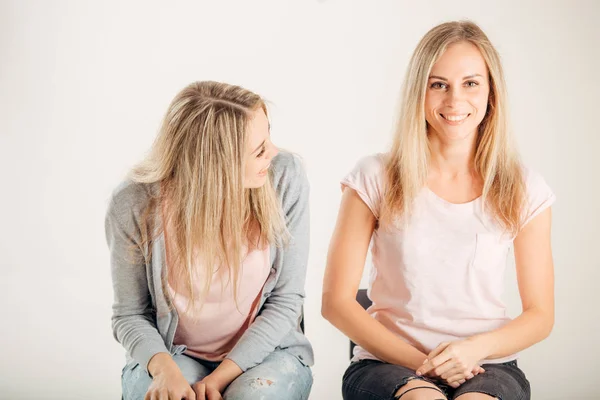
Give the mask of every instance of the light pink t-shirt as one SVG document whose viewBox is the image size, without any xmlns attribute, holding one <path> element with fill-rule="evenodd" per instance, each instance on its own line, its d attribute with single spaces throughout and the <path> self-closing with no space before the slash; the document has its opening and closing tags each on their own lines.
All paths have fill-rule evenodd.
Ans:
<svg viewBox="0 0 600 400">
<path fill-rule="evenodd" d="M 373 304 L 368 310 L 369 314 L 402 339 L 426 354 L 443 342 L 456 340 L 499 328 L 509 321 L 505 305 L 501 299 L 507 257 L 513 238 L 503 233 L 488 214 L 482 211 L 481 198 L 462 204 L 449 203 L 425 187 L 416 198 L 410 223 L 406 227 L 401 222 L 393 224 L 380 222 L 371 239 L 372 265 L 368 293 Z M 378 154 L 360 159 L 352 172 L 342 180 L 342 186 L 354 189 L 378 219 L 384 195 L 384 154 Z M 524 219 L 526 223 L 554 202 L 555 196 L 542 177 L 530 170 L 524 169 L 528 204 Z M 361 347 L 356 345 L 353 360 L 377 359 Z M 484 362 L 504 362 L 517 358 L 513 355 L 501 359 L 487 360 Z"/>
<path fill-rule="evenodd" d="M 255 318 L 257 313 L 264 285 L 271 271 L 270 256 L 270 246 L 266 246 L 263 250 L 250 251 L 242 261 L 238 283 L 237 306 L 234 299 L 233 284 L 230 280 L 226 268 L 218 268 L 211 278 L 210 289 L 205 299 L 198 301 L 194 311 L 187 311 L 189 298 L 184 295 L 173 290 L 174 285 L 169 282 L 167 288 L 177 310 L 179 319 L 174 339 L 174 344 L 178 345 L 182 344 L 187 346 L 186 354 L 209 361 L 219 361 L 223 360 Z M 202 293 L 206 275 L 201 270 L 194 279 L 194 293 Z"/>
</svg>

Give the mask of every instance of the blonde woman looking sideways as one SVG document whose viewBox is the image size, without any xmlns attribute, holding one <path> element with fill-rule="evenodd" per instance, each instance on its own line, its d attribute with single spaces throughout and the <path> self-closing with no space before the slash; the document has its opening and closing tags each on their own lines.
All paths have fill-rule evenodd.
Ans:
<svg viewBox="0 0 600 400">
<path fill-rule="evenodd" d="M 171 103 L 159 134 L 149 155 L 114 192 L 106 216 L 106 235 L 110 250 L 114 297 L 112 320 L 114 335 L 127 351 L 127 361 L 122 374 L 123 399 L 169 400 L 266 399 L 307 399 L 312 385 L 313 350 L 300 328 L 309 240 L 308 185 L 301 163 L 291 154 L 278 151 L 271 141 L 267 110 L 260 96 L 240 87 L 216 82 L 196 82 L 183 89 Z"/>
<path fill-rule="evenodd" d="M 481 29 L 472 22 L 450 22 L 435 27 L 423 37 L 412 56 L 404 82 L 398 128 L 390 152 L 363 157 L 342 181 L 343 195 L 337 223 L 330 245 L 323 294 L 323 315 L 358 345 L 343 380 L 343 399 L 461 399 L 530 399 L 530 384 L 517 364 L 517 353 L 548 337 L 554 323 L 553 266 L 550 241 L 551 205 L 556 198 L 541 176 L 521 164 L 508 129 L 506 89 L 499 55 Z M 506 258 L 513 244 L 523 313 L 511 321 L 501 299 Z M 355 299 L 370 242 L 373 266 L 368 293 L 373 305 L 365 312 Z"/>
</svg>

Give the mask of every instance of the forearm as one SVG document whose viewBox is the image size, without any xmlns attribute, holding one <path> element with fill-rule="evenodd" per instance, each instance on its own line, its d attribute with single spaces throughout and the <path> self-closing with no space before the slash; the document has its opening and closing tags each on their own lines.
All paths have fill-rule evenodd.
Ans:
<svg viewBox="0 0 600 400">
<path fill-rule="evenodd" d="M 203 379 L 203 381 L 212 380 L 216 384 L 218 388 L 221 393 L 238 377 L 243 373 L 242 369 L 234 362 L 226 357 L 213 372 Z"/>
<path fill-rule="evenodd" d="M 396 336 L 379 322 L 371 317 L 355 300 L 350 299 L 346 301 L 324 301 L 323 316 L 353 341 L 379 359 L 386 362 L 407 367 L 414 370 L 421 366 L 426 358 L 425 354 Z"/>
<path fill-rule="evenodd" d="M 544 339 L 550 334 L 554 321 L 552 313 L 537 309 L 530 309 L 524 311 L 520 316 L 511 321 L 501 328 L 485 333 L 474 336 L 472 339 L 480 343 L 485 350 L 486 359 L 502 358 L 513 354 L 523 350 Z"/>
<path fill-rule="evenodd" d="M 227 357 L 240 367 L 244 371 L 262 362 L 281 342 L 284 337 L 297 325 L 302 306 L 303 298 L 301 294 L 297 293 L 290 293 L 277 295 L 274 290 L 265 303 L 256 319 L 244 333 Z M 303 279 L 298 278 L 298 281 L 303 283 Z"/>
<path fill-rule="evenodd" d="M 151 376 L 154 377 L 166 371 L 171 371 L 179 368 L 169 353 L 164 352 L 160 352 L 151 357 L 146 368 Z"/>
</svg>

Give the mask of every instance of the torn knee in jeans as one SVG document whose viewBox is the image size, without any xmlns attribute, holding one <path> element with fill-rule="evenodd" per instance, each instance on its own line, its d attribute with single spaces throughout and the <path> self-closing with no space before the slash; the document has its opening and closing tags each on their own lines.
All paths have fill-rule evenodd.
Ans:
<svg viewBox="0 0 600 400">
<path fill-rule="evenodd" d="M 269 379 L 260 378 L 256 378 L 252 380 L 251 380 L 249 384 L 253 389 L 258 389 L 270 387 L 276 383 L 273 380 Z"/>
<path fill-rule="evenodd" d="M 446 400 L 445 393 L 440 389 L 432 382 L 424 377 L 411 376 L 403 379 L 395 388 L 392 394 L 391 400 L 397 400 L 402 398 L 406 393 L 419 389 L 423 389 L 428 390 L 440 392 L 440 396 L 439 400 Z M 399 393 L 407 384 L 414 382 L 415 386 L 408 388 L 400 393 Z"/>
</svg>

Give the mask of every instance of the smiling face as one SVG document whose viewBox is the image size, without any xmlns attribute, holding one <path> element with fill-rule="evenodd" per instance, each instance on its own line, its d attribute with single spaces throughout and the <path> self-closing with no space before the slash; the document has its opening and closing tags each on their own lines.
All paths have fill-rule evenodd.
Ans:
<svg viewBox="0 0 600 400">
<path fill-rule="evenodd" d="M 425 114 L 428 125 L 428 135 L 435 135 L 443 142 L 447 142 L 474 138 L 479 125 L 486 115 L 490 90 L 487 65 L 480 52 L 476 46 L 468 42 L 459 42 L 449 46 L 433 67 L 429 76 L 425 99 Z"/>
<path fill-rule="evenodd" d="M 244 188 L 257 188 L 264 185 L 268 176 L 268 171 L 272 158 L 278 154 L 278 150 L 273 144 L 270 139 L 270 128 L 268 119 L 263 109 L 259 108 L 258 110 L 254 111 L 251 120 L 249 121 L 246 154 L 246 162 L 244 168 Z"/>
</svg>

